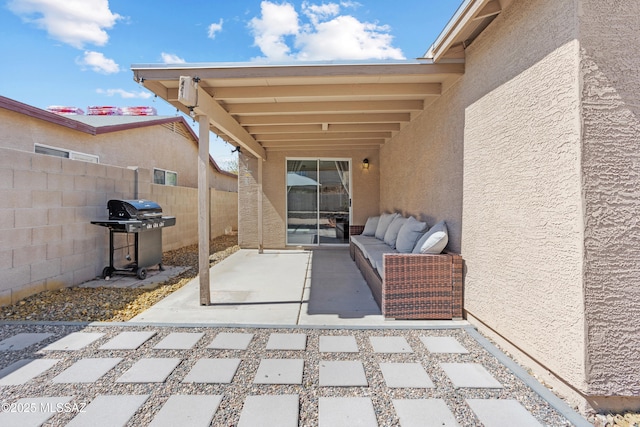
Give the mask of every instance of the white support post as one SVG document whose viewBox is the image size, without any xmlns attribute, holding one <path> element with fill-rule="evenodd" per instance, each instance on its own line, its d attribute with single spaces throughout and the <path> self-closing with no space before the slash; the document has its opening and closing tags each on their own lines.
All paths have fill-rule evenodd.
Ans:
<svg viewBox="0 0 640 427">
<path fill-rule="evenodd" d="M 209 119 L 207 115 L 198 115 L 199 127 L 199 146 L 198 169 L 198 232 L 199 254 L 199 273 L 200 295 L 200 305 L 207 305 L 211 304 L 210 297 L 209 251 L 210 233 L 209 170 Z"/>
<path fill-rule="evenodd" d="M 258 222 L 258 251 L 261 255 L 264 249 L 263 240 L 263 159 L 258 157 Z"/>
</svg>

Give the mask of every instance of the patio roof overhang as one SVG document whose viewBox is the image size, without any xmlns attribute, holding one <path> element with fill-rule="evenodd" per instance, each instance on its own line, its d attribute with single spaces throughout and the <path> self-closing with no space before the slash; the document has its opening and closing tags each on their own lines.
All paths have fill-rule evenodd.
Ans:
<svg viewBox="0 0 640 427">
<path fill-rule="evenodd" d="M 419 114 L 464 73 L 464 60 L 435 63 L 429 59 L 408 61 L 372 63 L 338 62 L 275 64 L 247 63 L 161 64 L 132 66 L 135 80 L 183 112 L 208 116 L 211 130 L 225 140 L 264 160 L 268 150 L 299 150 L 312 148 L 337 150 L 358 147 L 379 147 L 390 139 Z M 197 105 L 187 105 L 179 100 L 180 76 L 188 76 L 197 81 Z"/>
</svg>

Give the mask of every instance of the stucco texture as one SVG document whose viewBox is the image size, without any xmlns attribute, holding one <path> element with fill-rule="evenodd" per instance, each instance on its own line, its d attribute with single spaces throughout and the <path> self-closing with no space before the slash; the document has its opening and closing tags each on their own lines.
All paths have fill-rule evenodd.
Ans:
<svg viewBox="0 0 640 427">
<path fill-rule="evenodd" d="M 267 151 L 267 160 L 263 162 L 263 244 L 265 248 L 282 248 L 286 246 L 286 158 L 332 158 L 351 159 L 352 175 L 352 224 L 364 225 L 368 216 L 379 214 L 379 181 L 380 165 L 378 149 L 358 149 L 360 150 L 312 151 Z M 254 248 L 258 246 L 258 160 L 241 154 L 239 164 L 239 176 L 238 180 L 239 196 L 239 210 L 238 214 L 239 230 L 239 243 L 241 247 Z M 368 158 L 370 162 L 370 169 L 365 171 L 360 166 L 363 158 Z"/>
<path fill-rule="evenodd" d="M 582 209 L 581 200 L 578 53 L 576 37 L 576 3 L 571 1 L 536 0 L 524 2 L 513 2 L 466 51 L 466 70 L 464 76 L 393 140 L 382 148 L 381 208 L 425 215 L 430 222 L 444 219 L 450 227 L 449 249 L 461 252 L 465 261 L 464 308 L 474 316 L 581 390 L 585 390 L 585 343 L 582 274 Z"/>
<path fill-rule="evenodd" d="M 631 396 L 636 398 L 635 407 L 640 409 L 640 285 L 640 189 L 640 101 L 638 40 L 640 32 L 640 3 L 634 0 L 583 0 L 580 12 L 580 27 L 581 43 L 580 72 L 583 83 L 582 102 L 584 143 L 582 152 L 585 207 L 585 281 L 588 346 L 588 368 L 589 394 Z"/>
</svg>

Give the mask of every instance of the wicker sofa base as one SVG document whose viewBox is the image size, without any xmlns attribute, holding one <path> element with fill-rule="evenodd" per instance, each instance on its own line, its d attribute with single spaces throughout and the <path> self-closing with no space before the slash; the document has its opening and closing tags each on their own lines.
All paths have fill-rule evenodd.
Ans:
<svg viewBox="0 0 640 427">
<path fill-rule="evenodd" d="M 384 255 L 383 260 L 385 280 L 383 280 L 358 247 L 350 242 L 350 253 L 368 285 L 385 318 L 408 319 L 449 319 L 462 318 L 462 257 L 457 254 L 445 253 L 437 255 L 407 254 L 392 253 Z"/>
</svg>

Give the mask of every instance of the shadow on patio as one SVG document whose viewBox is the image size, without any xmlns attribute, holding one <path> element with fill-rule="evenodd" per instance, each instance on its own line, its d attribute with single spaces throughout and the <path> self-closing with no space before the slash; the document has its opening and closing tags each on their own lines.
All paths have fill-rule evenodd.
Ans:
<svg viewBox="0 0 640 427">
<path fill-rule="evenodd" d="M 350 257 L 348 247 L 332 247 L 312 250 L 268 250 L 261 254 L 254 250 L 241 250 L 211 268 L 210 275 L 211 305 L 199 306 L 199 280 L 195 279 L 148 310 L 133 318 L 131 322 L 166 323 L 200 323 L 230 325 L 282 325 L 349 326 L 452 325 L 467 324 L 467 321 L 400 321 L 384 319 L 365 281 Z"/>
</svg>

